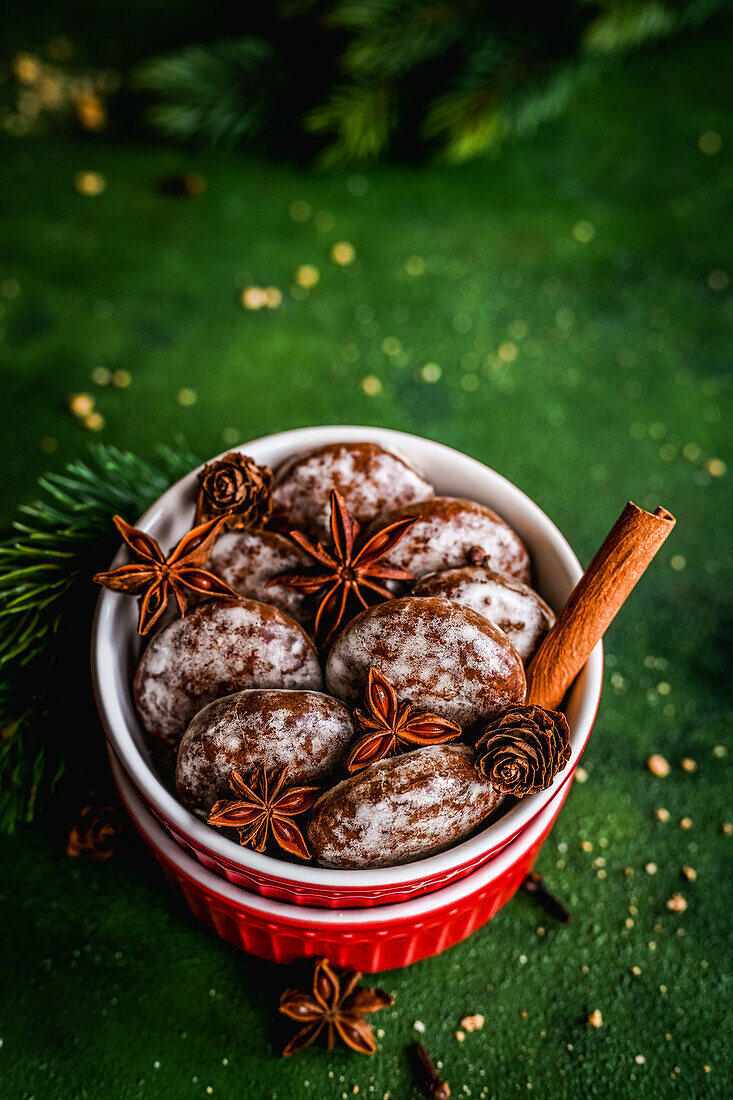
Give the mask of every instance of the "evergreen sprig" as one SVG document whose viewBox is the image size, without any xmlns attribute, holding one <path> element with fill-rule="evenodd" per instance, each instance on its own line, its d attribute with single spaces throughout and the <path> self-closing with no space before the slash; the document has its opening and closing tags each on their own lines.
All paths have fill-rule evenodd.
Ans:
<svg viewBox="0 0 733 1100">
<path fill-rule="evenodd" d="M 612 59 L 684 28 L 699 25 L 720 9 L 730 7 L 730 0 L 561 0 L 544 6 L 525 0 L 500 5 L 490 0 L 281 0 L 264 15 L 260 6 L 242 14 L 248 36 L 194 47 L 146 63 L 138 83 L 156 96 L 149 117 L 161 132 L 174 139 L 257 143 L 273 151 L 311 149 L 325 167 L 368 163 L 387 156 L 425 153 L 453 163 L 484 155 L 507 137 L 521 137 L 561 112 L 589 79 L 601 77 Z"/>
<path fill-rule="evenodd" d="M 140 89 L 156 93 L 160 101 L 150 110 L 150 122 L 173 139 L 204 138 L 213 145 L 232 145 L 242 140 L 253 141 L 266 124 L 274 96 L 281 81 L 275 50 L 269 43 L 254 37 L 225 41 L 206 47 L 192 46 L 172 55 L 159 58 L 141 67 L 136 82 Z"/>
<path fill-rule="evenodd" d="M 103 739 L 98 727 L 83 729 L 84 717 L 91 715 L 88 664 L 89 631 L 97 591 L 91 582 L 92 574 L 109 561 L 119 540 L 110 520 L 117 513 L 133 523 L 172 482 L 198 463 L 186 450 L 160 449 L 157 465 L 108 445 L 90 445 L 88 459 L 67 464 L 64 473 L 48 473 L 38 481 L 41 494 L 35 502 L 21 507 L 11 535 L 0 543 L 0 831 L 11 832 L 20 820 L 32 821 L 67 767 L 73 763 L 79 776 L 85 773 L 85 755 L 96 738 L 96 754 Z"/>
</svg>

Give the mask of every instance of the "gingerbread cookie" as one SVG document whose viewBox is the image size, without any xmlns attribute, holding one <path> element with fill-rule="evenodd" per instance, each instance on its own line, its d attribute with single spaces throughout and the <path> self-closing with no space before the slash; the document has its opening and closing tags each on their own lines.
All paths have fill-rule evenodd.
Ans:
<svg viewBox="0 0 733 1100">
<path fill-rule="evenodd" d="M 327 539 L 330 529 L 330 493 L 334 488 L 342 495 L 348 508 L 361 524 L 366 524 L 386 508 L 413 505 L 435 495 L 432 485 L 403 458 L 374 443 L 345 443 L 323 446 L 292 459 L 277 471 L 272 494 L 273 508 L 270 525 L 279 531 L 301 530 L 314 539 Z"/>
<path fill-rule="evenodd" d="M 169 755 L 175 751 L 186 728 L 198 710 L 215 699 L 246 688 L 259 687 L 277 687 L 319 690 L 322 686 L 322 675 L 315 647 L 301 626 L 273 606 L 250 600 L 203 603 L 156 634 L 143 654 L 134 681 L 134 697 L 141 722 L 155 743 Z"/>
<path fill-rule="evenodd" d="M 472 609 L 438 597 L 405 597 L 379 604 L 360 613 L 344 629 L 334 643 L 326 663 L 326 680 L 329 692 L 350 703 L 357 703 L 363 695 L 369 667 L 374 665 L 393 686 L 398 697 L 469 728 L 511 702 L 523 702 L 526 692 L 525 674 L 521 659 L 506 635 L 483 616 Z"/>
<path fill-rule="evenodd" d="M 430 574 L 417 581 L 409 593 L 414 596 L 439 596 L 472 608 L 490 620 L 506 634 L 525 663 L 529 661 L 541 640 L 554 623 L 555 617 L 551 609 L 533 589 L 515 578 L 480 567 L 470 565 Z"/>
<path fill-rule="evenodd" d="M 436 497 L 421 503 L 418 519 L 386 558 L 391 564 L 409 570 L 416 579 L 432 572 L 460 566 L 465 563 L 472 548 L 479 546 L 487 558 L 489 568 L 515 577 L 527 583 L 530 575 L 529 553 L 518 535 L 491 509 L 474 501 L 448 497 Z M 408 506 L 394 508 L 379 516 L 374 525 L 382 528 L 415 511 Z"/>
<path fill-rule="evenodd" d="M 354 734 L 351 712 L 342 702 L 319 692 L 275 689 L 249 689 L 213 701 L 196 714 L 182 738 L 178 753 L 176 773 L 176 787 L 181 803 L 204 817 L 216 800 L 232 797 L 228 780 L 232 769 L 245 776 L 263 766 L 267 768 L 288 765 L 288 784 L 314 784 L 337 769 Z"/>
<path fill-rule="evenodd" d="M 297 590 L 280 585 L 268 587 L 268 581 L 275 575 L 292 570 L 305 570 L 312 566 L 312 561 L 297 545 L 273 531 L 247 530 L 223 534 L 217 541 L 206 567 L 243 597 L 271 604 L 302 624 L 307 624 L 313 619 L 311 602 Z"/>
<path fill-rule="evenodd" d="M 423 748 L 374 764 L 325 793 L 313 807 L 308 828 L 308 841 L 315 860 L 327 867 L 354 869 L 399 865 L 437 853 L 465 838 L 501 804 L 503 797 L 475 768 L 471 750 L 465 745 L 440 745 Z"/>
</svg>

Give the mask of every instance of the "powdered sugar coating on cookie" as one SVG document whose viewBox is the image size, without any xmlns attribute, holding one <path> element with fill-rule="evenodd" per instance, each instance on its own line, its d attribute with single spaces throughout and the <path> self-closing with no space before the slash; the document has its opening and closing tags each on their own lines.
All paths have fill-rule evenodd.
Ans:
<svg viewBox="0 0 733 1100">
<path fill-rule="evenodd" d="M 308 840 L 315 859 L 324 866 L 348 869 L 399 865 L 437 853 L 465 838 L 502 803 L 502 796 L 475 770 L 472 751 L 466 745 L 441 745 L 422 748 L 372 765 L 324 794 L 313 808 L 308 828 Z"/>
<path fill-rule="evenodd" d="M 270 525 L 281 531 L 301 530 L 318 539 L 328 538 L 330 527 L 330 492 L 334 488 L 343 496 L 349 509 L 361 524 L 366 524 L 387 508 L 412 505 L 435 495 L 432 485 L 402 457 L 373 443 L 345 443 L 323 446 L 289 461 L 277 471 L 272 493 L 273 507 Z"/>
<path fill-rule="evenodd" d="M 233 769 L 245 775 L 260 767 L 288 766 L 287 783 L 315 783 L 337 769 L 354 734 L 352 714 L 343 703 L 325 694 L 313 691 L 250 689 L 213 701 L 196 714 L 182 738 L 177 758 L 176 785 L 180 801 L 195 812 L 205 815 L 216 800 L 233 797 L 227 778 Z"/>
<path fill-rule="evenodd" d="M 312 568 L 313 562 L 297 545 L 274 531 L 246 531 L 225 533 L 218 539 L 206 567 L 223 580 L 241 596 L 275 606 L 302 624 L 306 624 L 313 618 L 311 601 L 296 590 L 280 585 L 268 587 L 268 581 L 277 574 L 291 570 Z"/>
<path fill-rule="evenodd" d="M 488 570 L 481 566 L 466 566 L 431 574 L 419 580 L 410 591 L 412 596 L 440 596 L 472 608 L 498 626 L 509 638 L 526 665 L 541 640 L 554 623 L 555 617 L 551 609 L 534 590 L 515 578 Z"/>
<path fill-rule="evenodd" d="M 512 702 L 523 702 L 526 691 L 526 681 L 522 661 L 506 635 L 492 623 L 472 609 L 438 597 L 404 597 L 377 605 L 357 615 L 337 637 L 327 660 L 326 679 L 329 692 L 350 703 L 356 703 L 362 697 L 369 667 L 374 665 L 392 683 L 399 698 L 470 728 Z"/>
<path fill-rule="evenodd" d="M 156 634 L 143 654 L 134 681 L 135 702 L 142 724 L 153 739 L 168 753 L 176 749 L 183 733 L 196 712 L 216 698 L 250 687 L 278 687 L 319 690 L 322 686 L 322 674 L 315 647 L 299 624 L 274 607 L 251 600 L 217 601 L 200 605 Z"/>
<path fill-rule="evenodd" d="M 479 547 L 489 560 L 488 565 L 493 570 L 506 573 L 525 582 L 529 581 L 530 565 L 528 552 L 518 535 L 492 510 L 474 501 L 448 497 L 437 497 L 422 503 L 419 510 L 420 517 L 406 533 L 387 558 L 390 563 L 410 571 L 417 579 L 431 572 L 464 565 L 472 548 Z M 412 511 L 408 508 L 394 508 L 378 517 L 373 526 L 377 528 L 395 522 Z"/>
</svg>

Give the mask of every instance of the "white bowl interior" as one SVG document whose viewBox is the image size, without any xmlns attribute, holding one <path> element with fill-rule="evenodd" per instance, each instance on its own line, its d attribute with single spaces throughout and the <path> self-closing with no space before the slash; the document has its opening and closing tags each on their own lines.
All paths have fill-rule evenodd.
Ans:
<svg viewBox="0 0 733 1100">
<path fill-rule="evenodd" d="M 173 841 L 145 806 L 121 767 L 113 761 L 112 767 L 129 811 L 148 840 L 176 869 L 199 884 L 208 893 L 218 896 L 258 914 L 292 924 L 337 926 L 346 929 L 373 924 L 383 929 L 392 923 L 410 919 L 416 920 L 438 909 L 455 905 L 501 878 L 538 840 L 554 815 L 554 806 L 547 806 L 523 833 L 508 845 L 491 861 L 458 881 L 443 888 L 407 901 L 367 908 L 325 909 L 290 904 L 249 892 L 220 878 L 205 868 Z"/>
<path fill-rule="evenodd" d="M 602 685 L 602 647 L 599 643 L 569 693 L 566 712 L 571 732 L 571 761 L 547 790 L 521 800 L 491 826 L 445 852 L 402 866 L 358 871 L 340 871 L 287 862 L 243 848 L 204 824 L 177 801 L 156 774 L 147 737 L 139 722 L 132 699 L 131 684 L 142 646 L 137 631 L 137 601 L 103 588 L 98 599 L 92 637 L 92 669 L 97 702 L 112 749 L 139 790 L 161 815 L 196 843 L 228 861 L 263 875 L 325 888 L 367 888 L 414 881 L 463 864 L 506 842 L 555 796 L 583 750 L 595 716 Z M 236 449 L 273 468 L 292 456 L 324 444 L 341 441 L 371 441 L 401 453 L 433 482 L 439 495 L 465 496 L 491 507 L 515 529 L 529 549 L 533 563 L 535 587 L 556 611 L 563 605 L 583 571 L 565 538 L 537 505 L 502 476 L 468 456 L 430 440 L 386 429 L 343 426 L 297 429 L 243 444 Z M 193 519 L 197 470 L 192 472 L 165 492 L 137 523 L 167 549 L 189 530 Z M 125 561 L 122 547 L 113 564 Z"/>
</svg>

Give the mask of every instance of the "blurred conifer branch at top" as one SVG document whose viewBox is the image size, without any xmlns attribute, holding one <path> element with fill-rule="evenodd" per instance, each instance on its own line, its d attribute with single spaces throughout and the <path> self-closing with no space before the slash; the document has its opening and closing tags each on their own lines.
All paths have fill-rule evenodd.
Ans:
<svg viewBox="0 0 733 1100">
<path fill-rule="evenodd" d="M 586 82 L 599 78 L 610 61 L 647 43 L 700 24 L 721 9 L 730 9 L 730 0 L 562 0 L 545 6 L 524 0 L 282 0 L 266 14 L 243 15 L 243 31 L 257 31 L 212 44 L 190 45 L 140 66 L 135 85 L 152 97 L 148 117 L 158 130 L 171 139 L 230 145 L 247 144 L 268 152 L 314 154 L 325 167 L 367 163 L 390 156 L 434 158 L 456 163 L 492 152 L 507 138 L 528 135 L 546 120 L 558 116 Z"/>
</svg>

